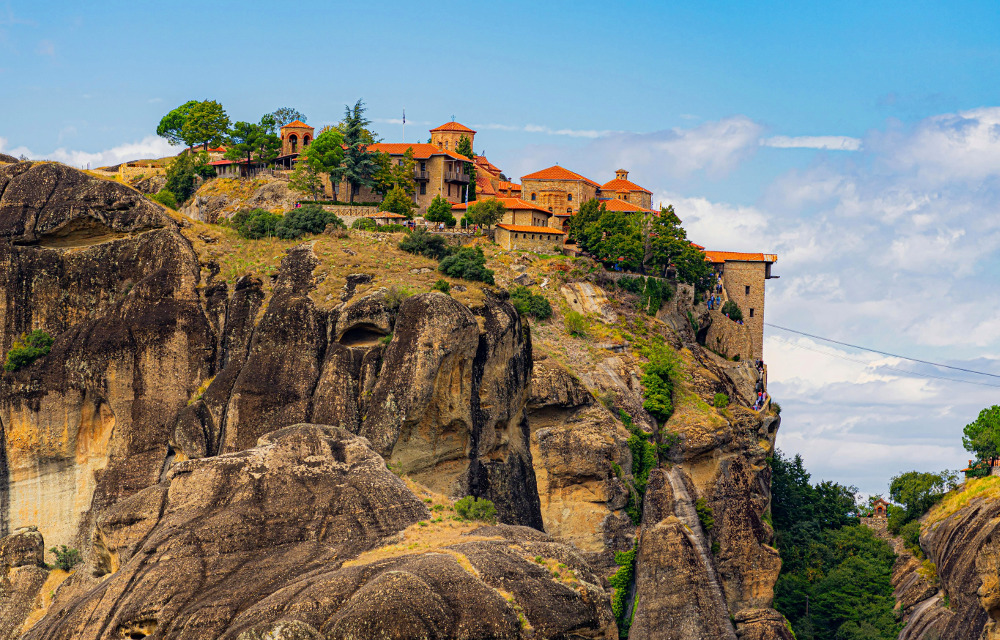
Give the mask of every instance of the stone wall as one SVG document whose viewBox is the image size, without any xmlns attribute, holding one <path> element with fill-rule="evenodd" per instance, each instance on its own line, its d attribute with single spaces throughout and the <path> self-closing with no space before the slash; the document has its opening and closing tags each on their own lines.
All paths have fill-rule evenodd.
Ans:
<svg viewBox="0 0 1000 640">
<path fill-rule="evenodd" d="M 563 243 L 564 235 L 555 233 L 551 234 L 514 232 L 498 227 L 495 232 L 497 243 L 506 250 L 523 250 L 547 253 L 558 253 Z"/>
<path fill-rule="evenodd" d="M 737 304 L 742 312 L 744 325 L 735 331 L 723 332 L 740 340 L 732 346 L 733 353 L 739 353 L 743 359 L 757 359 L 763 357 L 762 348 L 763 333 L 765 273 L 766 266 L 765 262 L 749 262 L 727 261 L 723 269 L 723 284 L 729 299 Z M 722 321 L 733 325 L 740 326 L 727 320 L 719 314 Z M 710 342 L 709 347 L 716 348 Z M 745 332 L 747 337 L 742 337 Z M 748 331 L 744 332 L 744 326 Z M 740 350 L 736 351 L 738 345 Z"/>
<path fill-rule="evenodd" d="M 724 316 L 719 309 L 714 309 L 708 312 L 712 320 L 707 332 L 705 343 L 706 347 L 729 358 L 739 356 L 741 360 L 752 360 L 760 357 L 759 341 L 755 342 L 752 329 L 748 324 L 741 325 Z"/>
<path fill-rule="evenodd" d="M 536 196 L 535 203 L 546 208 L 550 205 L 539 203 L 543 191 L 564 191 L 573 196 L 570 201 L 561 200 L 558 205 L 553 202 L 553 213 L 559 213 L 557 206 L 562 207 L 562 214 L 569 207 L 573 213 L 578 212 L 580 205 L 590 199 L 597 197 L 597 187 L 582 181 L 548 180 L 539 180 L 531 179 L 522 181 L 522 198 L 530 203 L 533 192 Z"/>
</svg>

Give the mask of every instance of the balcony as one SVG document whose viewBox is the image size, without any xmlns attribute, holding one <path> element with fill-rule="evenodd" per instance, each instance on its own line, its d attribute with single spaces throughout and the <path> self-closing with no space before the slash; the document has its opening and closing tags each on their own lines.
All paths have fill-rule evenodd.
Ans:
<svg viewBox="0 0 1000 640">
<path fill-rule="evenodd" d="M 463 184 L 468 184 L 470 180 L 469 181 L 469 176 L 462 172 L 446 171 L 445 174 L 445 181 L 448 182 Z"/>
<path fill-rule="evenodd" d="M 423 170 L 415 169 L 413 173 L 414 173 L 414 180 L 419 181 L 429 181 L 429 171 Z"/>
</svg>

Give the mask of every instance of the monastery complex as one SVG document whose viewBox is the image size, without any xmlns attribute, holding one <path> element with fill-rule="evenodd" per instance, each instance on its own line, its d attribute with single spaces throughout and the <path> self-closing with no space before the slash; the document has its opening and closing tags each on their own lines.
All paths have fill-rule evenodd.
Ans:
<svg viewBox="0 0 1000 640">
<path fill-rule="evenodd" d="M 521 250 L 547 253 L 560 252 L 575 253 L 575 245 L 567 242 L 570 220 L 587 200 L 596 199 L 608 210 L 659 215 L 659 210 L 653 208 L 652 191 L 630 180 L 628 170 L 618 168 L 613 179 L 601 183 L 557 164 L 522 176 L 520 183 L 512 182 L 483 155 L 474 154 L 471 158 L 457 152 L 463 137 L 467 139 L 474 150 L 476 131 L 453 120 L 431 129 L 429 143 L 374 143 L 367 148 L 389 155 L 392 162 L 402 165 L 407 151 L 411 151 L 415 164 L 413 172 L 414 198 L 418 215 L 423 214 L 435 197 L 439 196 L 451 202 L 454 217 L 460 221 L 472 203 L 467 202 L 472 180 L 465 166 L 475 167 L 475 199 L 497 198 L 505 205 L 506 214 L 495 230 L 495 241 L 506 250 Z M 701 338 L 707 346 L 720 353 L 754 360 L 762 358 L 765 282 L 773 277 L 771 270 L 777 255 L 706 250 L 705 255 L 719 277 L 719 295 L 723 301 L 734 300 L 744 314 L 741 324 L 724 318 L 719 305 L 712 307 L 713 322 Z M 290 172 L 299 156 L 315 137 L 314 128 L 296 119 L 280 129 L 282 148 L 275 165 L 280 172 Z M 220 177 L 245 177 L 251 173 L 245 162 L 222 159 L 225 149 L 209 149 L 211 162 Z M 347 182 L 334 185 L 327 179 L 324 185 L 324 196 L 345 201 L 351 199 Z M 380 200 L 381 196 L 366 189 L 354 192 L 355 201 L 368 202 Z M 389 213 L 384 221 L 401 216 Z"/>
</svg>

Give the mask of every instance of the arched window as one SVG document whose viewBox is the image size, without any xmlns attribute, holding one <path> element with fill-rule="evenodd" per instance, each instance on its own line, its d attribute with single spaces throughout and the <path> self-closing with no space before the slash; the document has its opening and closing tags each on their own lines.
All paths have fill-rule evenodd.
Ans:
<svg viewBox="0 0 1000 640">
<path fill-rule="evenodd" d="M 572 201 L 573 199 L 573 197 L 571 193 L 567 194 L 567 199 L 568 201 Z"/>
<path fill-rule="evenodd" d="M 536 194 L 532 192 L 530 197 L 532 201 L 536 201 Z"/>
<path fill-rule="evenodd" d="M 567 207 L 567 213 L 571 213 L 572 212 L 572 208 L 571 207 Z"/>
<path fill-rule="evenodd" d="M 305 147 L 309 145 L 311 141 L 311 137 L 307 134 L 303 136 L 303 147 Z"/>
<path fill-rule="evenodd" d="M 290 147 L 290 153 L 297 153 L 298 138 L 295 134 L 291 134 L 288 139 Z"/>
</svg>

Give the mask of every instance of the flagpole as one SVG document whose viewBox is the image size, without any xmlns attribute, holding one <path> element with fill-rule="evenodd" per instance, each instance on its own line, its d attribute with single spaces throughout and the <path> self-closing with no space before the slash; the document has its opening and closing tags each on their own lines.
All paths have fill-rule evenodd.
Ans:
<svg viewBox="0 0 1000 640">
<path fill-rule="evenodd" d="M 402 127 L 402 142 L 406 143 L 405 142 L 405 107 L 403 108 Z"/>
</svg>

